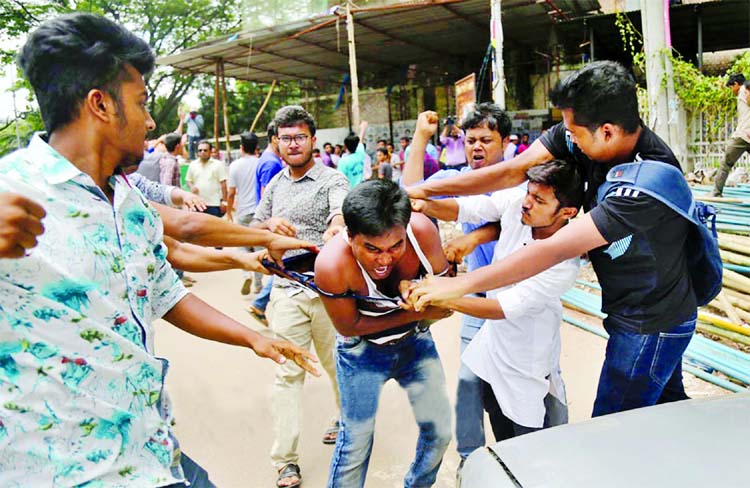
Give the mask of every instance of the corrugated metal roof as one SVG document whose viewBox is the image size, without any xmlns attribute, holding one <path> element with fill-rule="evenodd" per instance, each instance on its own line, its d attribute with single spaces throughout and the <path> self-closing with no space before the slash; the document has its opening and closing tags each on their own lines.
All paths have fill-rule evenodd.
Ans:
<svg viewBox="0 0 750 488">
<path fill-rule="evenodd" d="M 358 69 L 361 78 L 375 82 L 380 76 L 391 77 L 411 64 L 418 64 L 421 71 L 436 74 L 476 68 L 476 60 L 481 60 L 489 41 L 490 0 L 433 0 L 380 7 L 353 8 Z M 315 80 L 321 82 L 339 83 L 349 68 L 345 12 L 341 10 L 336 14 L 326 14 L 286 25 L 240 32 L 204 43 L 175 55 L 158 59 L 158 63 L 194 73 L 215 74 L 217 59 L 224 59 L 226 76 L 259 82 L 294 80 Z M 552 25 L 598 11 L 599 0 L 503 0 L 502 4 L 503 30 L 506 43 L 515 43 L 522 46 L 535 46 L 547 43 Z"/>
</svg>

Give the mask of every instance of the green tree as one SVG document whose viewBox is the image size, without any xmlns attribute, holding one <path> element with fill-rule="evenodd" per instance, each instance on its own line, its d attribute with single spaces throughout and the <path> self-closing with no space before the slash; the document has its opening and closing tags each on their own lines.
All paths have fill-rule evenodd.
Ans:
<svg viewBox="0 0 750 488">
<path fill-rule="evenodd" d="M 62 13 L 78 11 L 98 13 L 124 25 L 147 41 L 154 51 L 157 57 L 171 55 L 208 39 L 236 30 L 240 27 L 239 0 L 85 0 L 77 2 L 58 0 L 52 2 L 13 0 L 0 0 L 0 38 L 18 41 L 43 20 Z M 158 127 L 172 130 L 176 125 L 177 108 L 181 100 L 196 80 L 196 74 L 176 72 L 170 68 L 159 67 L 145 80 L 150 94 L 149 108 Z M 5 65 L 14 62 L 15 52 L 7 49 L 0 52 L 0 64 Z"/>
</svg>

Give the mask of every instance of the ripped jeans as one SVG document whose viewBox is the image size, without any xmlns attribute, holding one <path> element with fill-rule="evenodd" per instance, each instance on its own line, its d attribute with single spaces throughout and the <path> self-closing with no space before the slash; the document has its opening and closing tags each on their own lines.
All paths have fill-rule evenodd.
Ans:
<svg viewBox="0 0 750 488">
<path fill-rule="evenodd" d="M 405 488 L 428 487 L 434 484 L 444 454 L 451 439 L 451 408 L 448 399 L 443 368 L 431 335 L 429 331 L 421 331 L 393 345 L 383 346 L 372 343 L 359 337 L 337 337 L 336 352 L 336 370 L 341 396 L 341 425 L 331 463 L 328 484 L 328 488 L 355 488 L 364 486 L 370 455 L 372 450 L 375 421 L 379 398 L 383 385 L 390 379 L 396 380 L 406 391 L 419 427 L 416 456 L 404 480 Z"/>
</svg>

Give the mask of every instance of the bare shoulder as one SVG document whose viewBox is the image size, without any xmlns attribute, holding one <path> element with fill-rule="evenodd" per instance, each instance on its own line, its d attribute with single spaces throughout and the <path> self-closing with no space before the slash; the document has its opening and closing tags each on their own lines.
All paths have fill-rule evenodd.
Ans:
<svg viewBox="0 0 750 488">
<path fill-rule="evenodd" d="M 428 217 L 421 213 L 416 212 L 412 212 L 410 220 L 410 224 L 415 236 L 420 243 L 433 239 L 439 239 L 439 233 L 438 228 Z"/>
<path fill-rule="evenodd" d="M 326 291 L 333 293 L 343 292 L 349 289 L 350 285 L 351 271 L 357 268 L 351 249 L 340 233 L 329 240 L 321 250 L 316 259 L 315 264 L 315 279 L 317 284 Z"/>
</svg>

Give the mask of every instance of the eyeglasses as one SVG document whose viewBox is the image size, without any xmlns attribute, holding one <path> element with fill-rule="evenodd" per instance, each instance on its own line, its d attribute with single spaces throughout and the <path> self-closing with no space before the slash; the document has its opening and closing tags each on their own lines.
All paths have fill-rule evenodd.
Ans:
<svg viewBox="0 0 750 488">
<path fill-rule="evenodd" d="M 299 145 L 306 143 L 310 136 L 306 134 L 298 134 L 294 136 L 278 136 L 279 141 L 285 145 L 291 144 L 292 140 Z"/>
<path fill-rule="evenodd" d="M 198 152 L 210 152 L 210 150 L 208 149 L 198 149 Z"/>
</svg>

